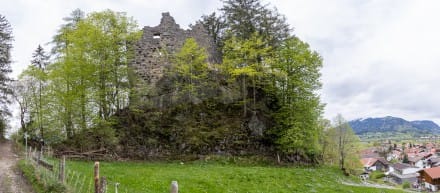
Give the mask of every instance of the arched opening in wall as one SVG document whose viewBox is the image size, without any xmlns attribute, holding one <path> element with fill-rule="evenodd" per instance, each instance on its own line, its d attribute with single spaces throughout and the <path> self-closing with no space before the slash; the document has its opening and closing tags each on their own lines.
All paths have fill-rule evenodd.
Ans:
<svg viewBox="0 0 440 193">
<path fill-rule="evenodd" d="M 153 39 L 160 39 L 161 38 L 161 34 L 160 33 L 156 33 L 154 34 L 153 35 Z"/>
</svg>

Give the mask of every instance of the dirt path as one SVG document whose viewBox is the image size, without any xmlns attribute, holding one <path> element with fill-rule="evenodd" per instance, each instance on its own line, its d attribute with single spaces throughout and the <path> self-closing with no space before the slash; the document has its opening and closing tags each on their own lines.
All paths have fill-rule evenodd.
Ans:
<svg viewBox="0 0 440 193">
<path fill-rule="evenodd" d="M 400 189 L 392 186 L 386 185 L 377 184 L 371 183 L 356 183 L 344 181 L 341 181 L 342 184 L 352 186 L 369 187 L 379 188 L 386 189 L 390 189 L 401 190 L 405 192 L 408 192 L 413 193 L 415 192 L 410 190 L 404 189 Z"/>
<path fill-rule="evenodd" d="M 15 168 L 16 164 L 19 159 L 17 155 L 13 153 L 12 148 L 12 144 L 8 140 L 4 142 L 0 142 L 0 193 L 34 193 L 34 192 L 28 183 L 27 184 L 22 175 Z"/>
</svg>

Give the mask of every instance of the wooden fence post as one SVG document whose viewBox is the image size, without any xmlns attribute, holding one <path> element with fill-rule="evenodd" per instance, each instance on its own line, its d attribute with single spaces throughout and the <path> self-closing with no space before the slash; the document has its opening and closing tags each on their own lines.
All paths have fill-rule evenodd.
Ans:
<svg viewBox="0 0 440 193">
<path fill-rule="evenodd" d="M 107 191 L 107 181 L 105 177 L 101 177 L 100 180 L 100 190 L 101 192 L 99 193 L 106 193 Z"/>
<path fill-rule="evenodd" d="M 94 177 L 95 189 L 95 193 L 101 193 L 100 190 L 100 184 L 99 180 L 100 182 L 99 175 L 99 162 L 95 162 L 94 169 Z"/>
<path fill-rule="evenodd" d="M 171 184 L 171 188 L 170 193 L 178 193 L 178 182 L 176 181 L 172 181 Z"/>
<path fill-rule="evenodd" d="M 39 152 L 37 152 L 37 161 L 36 159 L 37 168 L 39 168 L 40 164 L 41 157 L 41 153 Z"/>
<path fill-rule="evenodd" d="M 66 159 L 65 161 L 66 158 L 64 154 L 60 160 L 59 167 L 59 181 L 62 183 L 66 182 L 65 181 L 65 163 Z"/>
<path fill-rule="evenodd" d="M 29 160 L 32 160 L 32 146 L 30 146 L 29 149 L 29 151 L 27 152 Z"/>
<path fill-rule="evenodd" d="M 25 154 L 26 158 L 26 162 L 28 159 L 28 149 L 27 140 L 29 136 L 26 131 L 24 134 L 25 142 L 25 146 L 26 156 Z"/>
</svg>

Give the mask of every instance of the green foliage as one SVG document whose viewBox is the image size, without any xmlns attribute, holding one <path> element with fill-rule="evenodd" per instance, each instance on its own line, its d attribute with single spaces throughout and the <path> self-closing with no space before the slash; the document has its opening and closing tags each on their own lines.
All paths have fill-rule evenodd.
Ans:
<svg viewBox="0 0 440 193">
<path fill-rule="evenodd" d="M 257 34 L 253 34 L 248 40 L 241 40 L 237 38 L 233 37 L 227 40 L 223 48 L 223 72 L 229 79 L 229 81 L 235 81 L 239 83 L 241 88 L 243 111 L 244 109 L 243 116 L 247 115 L 248 98 L 251 94 L 252 102 L 252 110 L 255 111 L 258 109 L 257 104 L 257 91 L 259 96 L 267 85 L 267 78 L 269 75 L 269 69 L 267 68 L 270 64 L 272 52 L 271 47 L 266 46 L 266 43 Z M 248 93 L 249 87 L 252 91 L 252 93 Z"/>
<path fill-rule="evenodd" d="M 47 82 L 48 78 L 47 69 L 46 69 L 49 62 L 49 56 L 40 45 L 39 45 L 32 55 L 32 59 L 31 64 L 20 76 L 20 82 L 16 86 L 18 92 L 16 93 L 21 99 L 17 98 L 17 100 L 20 104 L 22 113 L 21 114 L 23 120 L 25 115 L 26 110 L 29 114 L 29 119 L 32 121 L 28 128 L 37 136 L 45 141 L 47 138 L 51 138 L 51 136 L 46 136 L 45 131 L 46 125 L 44 119 L 47 118 L 48 113 L 48 109 L 42 107 L 47 107 L 49 103 L 48 99 Z M 22 122 L 22 127 L 23 131 L 27 132 L 26 126 Z M 18 88 L 20 83 L 23 88 L 24 85 L 27 89 Z"/>
<path fill-rule="evenodd" d="M 270 8 L 268 4 L 263 4 L 258 0 L 225 0 L 223 6 L 218 12 L 214 12 L 208 15 L 203 15 L 197 23 L 203 25 L 213 40 L 218 50 L 223 50 L 226 41 L 232 38 L 243 40 L 253 39 L 251 38 L 255 33 L 261 38 L 266 45 L 276 48 L 286 39 L 290 37 L 291 28 L 289 27 L 284 16 L 278 12 L 276 8 Z M 218 63 L 221 61 L 222 53 L 216 53 L 213 57 Z"/>
<path fill-rule="evenodd" d="M 259 0 L 225 0 L 222 9 L 221 7 L 222 17 L 224 20 L 226 35 L 225 33 L 226 39 L 232 37 L 236 37 L 239 39 L 249 39 L 256 33 L 267 43 L 272 46 L 276 47 L 283 41 L 290 36 L 290 28 L 284 16 L 278 13 L 276 9 L 270 9 L 267 5 L 263 5 Z"/>
<path fill-rule="evenodd" d="M 402 163 L 407 163 L 408 165 L 409 162 L 408 155 L 405 153 L 402 160 Z"/>
<path fill-rule="evenodd" d="M 402 188 L 407 189 L 409 189 L 411 186 L 410 182 L 406 181 L 404 183 L 403 181 Z"/>
<path fill-rule="evenodd" d="M 106 149 L 110 157 L 116 150 L 115 148 L 118 143 L 118 140 L 116 136 L 115 131 L 113 127 L 113 123 L 109 121 L 102 121 L 97 124 L 91 128 L 84 129 L 74 134 L 71 138 L 64 142 L 64 145 L 67 145 L 66 149 L 75 149 L 83 151 L 92 150 L 101 150 Z"/>
<path fill-rule="evenodd" d="M 7 95 L 12 93 L 12 91 L 8 85 L 11 80 L 8 74 L 12 71 L 11 68 L 11 55 L 12 43 L 13 39 L 11 26 L 7 19 L 2 15 L 0 13 L 0 48 L 1 46 L 0 53 L 0 94 L 1 92 L 0 99 L 0 105 L 2 105 L 0 112 L 1 116 L 3 116 L 8 113 L 6 107 L 5 109 L 3 105 L 8 103 Z"/>
<path fill-rule="evenodd" d="M 338 164 L 339 168 L 346 171 L 350 172 L 362 167 L 360 160 L 359 154 L 360 146 L 360 139 L 354 133 L 352 129 L 346 120 L 341 115 L 335 117 L 334 126 L 329 126 L 327 125 L 321 134 L 322 136 L 321 140 L 325 142 L 322 145 L 322 149 L 325 150 L 323 156 L 325 162 L 328 163 Z"/>
<path fill-rule="evenodd" d="M 34 168 L 34 166 L 28 163 L 24 160 L 20 160 L 18 165 L 19 169 L 23 172 L 24 177 L 31 183 L 34 190 L 38 193 L 65 193 L 66 191 L 66 187 L 62 184 L 56 181 L 51 180 L 49 181 L 44 181 L 44 179 L 40 176 L 38 171 Z"/>
<path fill-rule="evenodd" d="M 117 111 L 128 105 L 128 96 L 130 92 L 128 77 L 128 64 L 133 56 L 133 45 L 141 37 L 135 21 L 123 13 L 107 10 L 100 12 L 94 12 L 85 17 L 83 11 L 75 10 L 58 32 L 53 41 L 55 45 L 53 53 L 56 57 L 54 61 L 47 65 L 46 56 L 40 46 L 34 55 L 33 65 L 29 67 L 21 76 L 20 81 L 26 84 L 28 88 L 17 100 L 27 99 L 29 120 L 22 120 L 33 124 L 28 128 L 31 134 L 44 137 L 45 142 L 49 144 L 59 143 L 66 139 L 70 140 L 83 133 L 92 132 L 93 136 L 105 134 L 101 139 L 95 139 L 100 142 L 94 146 L 103 147 L 117 142 L 109 118 Z M 35 86 L 31 84 L 32 80 L 41 83 Z M 47 134 L 43 135 L 43 127 Z M 39 131 L 32 130 L 39 127 Z"/>
<path fill-rule="evenodd" d="M 182 100 L 188 103 L 197 103 L 196 100 L 201 101 L 204 93 L 209 93 L 210 86 L 213 84 L 209 81 L 208 76 L 209 71 L 207 61 L 207 54 L 205 50 L 197 45 L 195 39 L 189 37 L 185 42 L 179 52 L 176 53 L 173 59 L 173 64 L 170 70 L 169 75 L 172 79 L 172 89 L 177 91 L 180 98 L 185 98 L 188 100 Z"/>
<path fill-rule="evenodd" d="M 9 85 L 11 79 L 8 74 L 11 73 L 11 55 L 12 43 L 13 39 L 11 26 L 7 20 L 4 16 L 0 14 L 0 73 L 0 118 L 1 122 L 0 131 L 0 139 L 3 138 L 6 132 L 5 116 L 10 115 L 7 105 L 10 101 L 9 102 L 8 96 L 13 92 Z"/>
<path fill-rule="evenodd" d="M 203 15 L 201 19 L 202 20 L 197 21 L 197 23 L 202 24 L 212 38 L 218 50 L 221 50 L 223 46 L 223 37 L 226 26 L 227 26 L 224 20 L 225 19 L 220 16 L 216 15 L 215 11 L 212 14 L 208 15 Z"/>
<path fill-rule="evenodd" d="M 316 52 L 311 51 L 308 45 L 297 38 L 293 38 L 284 42 L 277 51 L 275 61 L 272 67 L 274 73 L 273 74 L 275 80 L 272 88 L 276 94 L 280 108 L 275 111 L 274 115 L 277 125 L 273 131 L 279 135 L 278 143 L 283 151 L 296 154 L 307 157 L 315 157 L 319 155 L 318 139 L 320 131 L 318 123 L 322 109 L 322 105 L 320 104 L 319 97 L 315 92 L 320 88 L 321 84 L 319 81 L 322 60 Z"/>
<path fill-rule="evenodd" d="M 373 179 L 381 179 L 385 177 L 385 174 L 383 172 L 379 171 L 374 171 L 370 173 L 370 178 Z"/>
</svg>

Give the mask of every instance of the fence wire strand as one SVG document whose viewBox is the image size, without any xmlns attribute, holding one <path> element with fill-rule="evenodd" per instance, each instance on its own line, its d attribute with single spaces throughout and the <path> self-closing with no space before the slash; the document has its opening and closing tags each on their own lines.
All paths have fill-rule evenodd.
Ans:
<svg viewBox="0 0 440 193">
<path fill-rule="evenodd" d="M 34 151 L 30 153 L 27 162 L 33 165 L 36 170 L 36 174 L 43 182 L 46 185 L 53 182 L 60 182 L 60 160 L 62 159 L 45 157 L 39 152 L 34 149 Z M 66 185 L 68 192 L 77 193 L 94 193 L 94 189 L 93 187 L 94 181 L 94 177 L 91 175 L 87 175 L 64 166 L 64 185 Z M 105 193 L 140 193 L 133 190 L 125 184 L 121 183 L 112 176 L 106 176 L 106 182 Z M 39 162 L 44 162 L 48 165 L 52 166 L 52 169 L 48 169 Z M 147 190 L 146 192 L 151 192 Z"/>
</svg>

